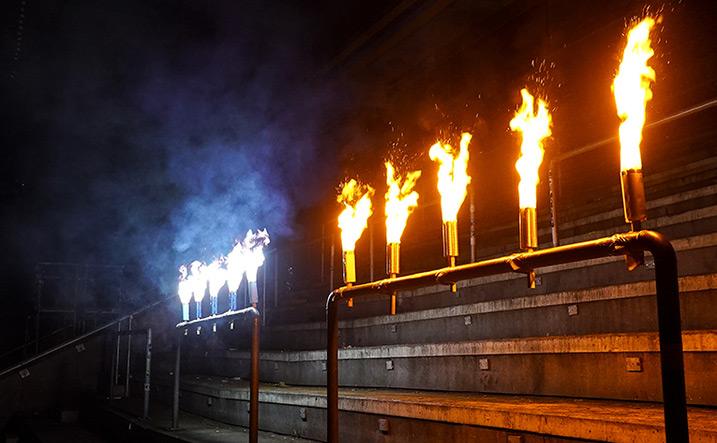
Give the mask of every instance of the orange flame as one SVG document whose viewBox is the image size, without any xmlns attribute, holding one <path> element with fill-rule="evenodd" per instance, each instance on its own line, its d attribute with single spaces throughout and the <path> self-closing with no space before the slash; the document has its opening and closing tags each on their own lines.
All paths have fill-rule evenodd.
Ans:
<svg viewBox="0 0 717 443">
<path fill-rule="evenodd" d="M 471 178 L 467 173 L 467 167 L 469 156 L 468 146 L 473 136 L 467 132 L 462 134 L 460 142 L 460 149 L 457 155 L 454 156 L 454 150 L 450 145 L 437 142 L 430 148 L 429 153 L 430 159 L 439 163 L 438 178 L 438 189 L 441 196 L 442 216 L 443 222 L 453 221 L 457 221 L 457 215 L 460 208 L 465 199 L 467 192 L 467 186 L 470 182 Z"/>
<path fill-rule="evenodd" d="M 544 101 L 538 98 L 537 105 L 537 113 L 535 110 L 534 97 L 523 87 L 521 94 L 523 102 L 510 123 L 511 131 L 518 131 L 522 133 L 521 154 L 515 165 L 520 176 L 519 189 L 519 200 L 520 208 L 536 208 L 537 204 L 536 189 L 539 179 L 539 167 L 542 162 L 544 154 L 543 139 L 551 135 L 551 116 Z"/>
<path fill-rule="evenodd" d="M 401 237 L 407 223 L 408 216 L 417 205 L 419 195 L 413 189 L 422 171 L 417 171 L 409 172 L 404 178 L 397 176 L 393 165 L 389 162 L 385 162 L 386 170 L 386 181 L 388 189 L 385 195 L 386 202 L 385 206 L 386 220 L 386 234 L 387 244 L 396 243 L 400 243 Z"/>
<path fill-rule="evenodd" d="M 341 193 L 337 198 L 337 202 L 344 204 L 344 209 L 340 214 L 338 218 L 338 224 L 341 231 L 342 249 L 345 251 L 351 251 L 355 250 L 355 245 L 364 230 L 367 226 L 367 219 L 372 213 L 371 198 L 374 193 L 374 189 L 367 185 L 360 185 L 356 180 L 352 179 L 343 185 Z"/>
<path fill-rule="evenodd" d="M 640 152 L 640 145 L 642 138 L 642 131 L 645 121 L 645 111 L 646 103 L 653 98 L 650 83 L 655 81 L 655 70 L 646 64 L 654 53 L 650 45 L 649 33 L 655 23 L 655 19 L 646 17 L 629 31 L 627 37 L 627 42 L 619 69 L 612 86 L 616 103 L 617 113 L 622 122 L 619 129 L 619 135 L 621 147 L 621 170 L 625 171 L 631 169 L 640 170 L 642 166 Z"/>
</svg>

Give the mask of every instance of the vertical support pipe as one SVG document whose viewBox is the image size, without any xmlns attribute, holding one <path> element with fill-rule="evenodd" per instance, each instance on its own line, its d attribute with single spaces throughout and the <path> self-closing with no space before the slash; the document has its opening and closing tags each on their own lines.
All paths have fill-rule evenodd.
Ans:
<svg viewBox="0 0 717 443">
<path fill-rule="evenodd" d="M 327 315 L 327 441 L 330 443 L 338 443 L 339 439 L 339 421 L 338 398 L 338 336 L 339 332 L 338 315 L 338 306 L 333 293 L 328 296 L 326 309 Z"/>
<path fill-rule="evenodd" d="M 642 232 L 646 235 L 650 235 L 649 239 L 651 244 L 650 250 L 653 255 L 655 263 L 656 294 L 660 349 L 661 378 L 664 407 L 665 437 L 668 442 L 689 441 L 682 339 L 677 261 L 675 252 L 671 244 L 661 235 L 654 233 L 648 233 Z"/>
<path fill-rule="evenodd" d="M 258 443 L 259 415 L 259 351 L 260 329 L 260 321 L 258 316 L 254 316 L 252 319 L 251 357 L 250 406 L 250 434 L 249 439 L 250 443 Z"/>
<path fill-rule="evenodd" d="M 373 225 L 369 220 L 368 224 L 369 236 L 369 253 L 370 275 L 370 281 L 374 281 L 374 240 Z"/>
<path fill-rule="evenodd" d="M 131 364 L 131 353 L 132 333 L 131 335 L 133 317 L 131 314 L 128 319 L 128 331 L 130 331 L 129 335 L 128 333 L 127 344 L 126 371 L 125 382 L 125 389 L 124 394 L 125 398 L 129 398 L 130 386 Z"/>
<path fill-rule="evenodd" d="M 557 196 L 555 182 L 556 178 L 554 175 L 555 162 L 551 161 L 548 173 L 549 196 L 550 212 L 550 220 L 552 243 L 554 247 L 559 246 L 558 227 L 558 223 L 557 219 L 558 215 L 557 204 Z"/>
<path fill-rule="evenodd" d="M 181 359 L 181 353 L 182 333 L 178 331 L 177 337 L 175 357 L 175 361 L 173 385 L 172 410 L 172 429 L 175 430 L 179 428 L 179 403 L 180 381 Z"/>
<path fill-rule="evenodd" d="M 117 330 L 118 334 L 116 336 L 116 345 L 114 363 L 114 378 L 113 380 L 115 385 L 119 384 L 119 367 L 120 361 L 119 363 L 120 357 L 120 337 L 119 332 L 121 332 L 121 321 L 117 321 Z"/>
<path fill-rule="evenodd" d="M 278 307 L 278 280 L 279 258 L 279 252 L 277 248 L 274 253 L 275 258 L 274 261 L 274 298 L 273 303 L 274 301 L 274 307 Z"/>
<path fill-rule="evenodd" d="M 152 329 L 148 327 L 147 331 L 146 342 L 146 358 L 145 363 L 144 386 L 143 418 L 146 419 L 148 418 L 150 398 L 151 378 L 151 365 L 152 343 Z"/>
<path fill-rule="evenodd" d="M 329 270 L 330 268 L 329 285 L 329 290 L 332 290 L 334 286 L 334 274 L 335 252 L 335 238 L 332 234 L 332 237 L 330 251 L 330 263 Z"/>
<path fill-rule="evenodd" d="M 325 282 L 325 223 L 322 223 L 321 228 L 321 237 L 320 244 L 321 254 L 320 261 L 321 265 L 320 276 L 320 282 L 323 283 Z"/>
<path fill-rule="evenodd" d="M 470 261 L 475 263 L 476 255 L 476 251 L 475 218 L 475 210 L 474 193 L 472 185 L 470 191 L 470 207 L 469 205 L 470 213 Z"/>
<path fill-rule="evenodd" d="M 114 383 L 115 373 L 115 361 L 116 355 L 112 347 L 112 341 L 113 335 L 110 335 L 110 339 L 109 346 L 111 355 L 110 370 L 108 397 L 108 400 L 111 401 L 113 400 Z"/>
<path fill-rule="evenodd" d="M 266 274 L 267 272 L 266 267 L 262 267 L 262 281 L 263 279 L 262 288 L 262 296 L 261 300 L 262 308 L 261 313 L 262 311 L 262 326 L 265 326 L 266 312 L 266 288 L 267 284 L 266 279 Z"/>
</svg>

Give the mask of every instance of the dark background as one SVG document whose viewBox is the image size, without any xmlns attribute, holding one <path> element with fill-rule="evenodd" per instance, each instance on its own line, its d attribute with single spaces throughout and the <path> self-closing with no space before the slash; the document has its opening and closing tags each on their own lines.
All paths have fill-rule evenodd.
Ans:
<svg viewBox="0 0 717 443">
<path fill-rule="evenodd" d="M 248 228 L 268 227 L 274 248 L 286 248 L 319 235 L 321 225 L 335 231 L 335 187 L 347 176 L 357 176 L 378 188 L 376 205 L 383 193 L 383 159 L 392 158 L 402 169 L 422 169 L 421 204 L 436 202 L 434 170 L 425 153 L 436 138 L 456 142 L 461 130 L 472 130 L 471 165 L 479 226 L 491 226 L 513 217 L 517 205 L 515 161 L 520 143 L 507 127 L 525 85 L 548 99 L 554 119 L 553 137 L 546 150 L 546 158 L 616 134 L 617 124 L 610 88 L 630 21 L 647 13 L 663 15 L 654 36 L 655 98 L 648 106 L 648 121 L 717 96 L 714 25 L 717 16 L 715 2 L 571 1 L 353 1 L 349 2 L 98 1 L 9 0 L 1 3 L 0 79 L 1 97 L 0 241 L 2 246 L 0 306 L 5 327 L 3 348 L 21 341 L 26 315 L 32 311 L 38 261 L 121 265 L 120 271 L 99 271 L 93 298 L 115 297 L 111 287 L 122 285 L 126 306 L 137 306 L 172 292 L 178 264 L 197 258 L 208 260 L 227 251 Z M 409 242 L 439 231 L 437 206 L 428 206 L 429 215 L 409 225 L 404 239 Z M 584 180 L 598 180 L 605 170 L 578 165 Z M 603 152 L 601 160 L 606 169 L 618 164 L 617 150 Z M 540 186 L 539 206 L 546 207 L 545 186 Z M 656 148 L 653 160 L 670 156 Z M 643 149 L 646 167 L 650 166 L 650 150 Z M 381 208 L 374 217 L 380 224 Z"/>
</svg>

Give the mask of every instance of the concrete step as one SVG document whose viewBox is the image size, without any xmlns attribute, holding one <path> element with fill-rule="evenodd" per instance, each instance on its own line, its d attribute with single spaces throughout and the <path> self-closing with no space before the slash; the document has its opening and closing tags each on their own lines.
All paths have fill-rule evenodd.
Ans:
<svg viewBox="0 0 717 443">
<path fill-rule="evenodd" d="M 663 412 L 661 404 L 543 397 L 412 391 L 389 389 L 341 389 L 339 397 L 341 441 L 352 442 L 377 441 L 410 441 L 414 443 L 444 441 L 536 441 L 542 436 L 550 436 L 560 441 L 576 439 L 623 442 L 664 442 Z M 324 388 L 269 385 L 260 387 L 260 429 L 325 441 L 326 398 Z M 245 381 L 198 376 L 183 378 L 181 402 L 182 408 L 195 414 L 224 422 L 243 425 L 247 421 L 248 388 Z M 695 442 L 717 442 L 717 410 L 691 407 L 689 411 L 691 440 Z"/>
<path fill-rule="evenodd" d="M 517 276 L 504 276 L 513 279 L 511 286 L 494 282 L 470 293 L 463 288 L 460 299 L 448 293 L 424 294 L 420 299 L 443 298 L 456 304 L 428 309 L 399 312 L 396 316 L 384 315 L 347 319 L 340 322 L 340 343 L 344 346 L 372 346 L 389 344 L 445 342 L 484 339 L 591 334 L 613 332 L 641 332 L 657 330 L 654 281 L 647 280 L 601 286 L 594 280 L 595 286 L 583 289 L 546 291 L 539 288 L 534 295 L 525 288 Z M 710 314 L 717 301 L 717 272 L 679 277 L 682 305 L 683 329 L 717 329 L 717 318 Z M 262 343 L 263 349 L 290 350 L 320 349 L 326 345 L 325 321 L 282 325 L 271 325 L 265 328 Z M 241 347 L 245 340 L 226 336 L 223 340 L 229 346 Z M 558 289 L 569 275 L 554 275 L 558 281 L 549 286 Z M 572 276 L 571 281 L 591 281 L 583 272 Z M 621 272 L 622 263 L 613 263 L 613 272 Z M 717 250 L 712 248 L 704 253 L 713 257 Z M 550 282 L 550 276 L 543 274 L 544 281 Z M 372 303 L 384 303 L 380 299 Z M 505 297 L 513 293 L 515 297 Z"/>
<path fill-rule="evenodd" d="M 661 401 L 661 392 L 658 336 L 654 333 L 639 333 L 527 338 L 347 348 L 339 350 L 340 386 L 537 395 L 648 401 Z M 717 385 L 713 383 L 717 361 L 717 331 L 686 331 L 683 335 L 688 400 L 690 404 L 717 406 Z M 286 352 L 261 352 L 260 372 L 262 381 L 294 385 L 315 386 L 326 384 L 326 350 Z M 249 353 L 244 351 L 215 351 L 185 362 L 186 371 L 226 377 L 238 374 L 249 375 Z"/>
</svg>

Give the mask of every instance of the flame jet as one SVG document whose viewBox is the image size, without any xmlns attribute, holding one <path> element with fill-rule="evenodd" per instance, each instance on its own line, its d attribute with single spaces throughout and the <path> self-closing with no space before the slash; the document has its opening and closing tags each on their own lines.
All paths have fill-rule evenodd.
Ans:
<svg viewBox="0 0 717 443">
<path fill-rule="evenodd" d="M 464 132 L 461 137 L 459 150 L 457 156 L 450 145 L 437 142 L 429 150 L 430 159 L 439 163 L 437 187 L 441 197 L 443 245 L 443 255 L 448 258 L 449 267 L 455 266 L 458 249 L 458 241 L 457 218 L 458 212 L 464 201 L 467 194 L 467 187 L 471 180 L 467 172 L 469 153 L 468 146 L 472 137 L 471 133 Z M 456 284 L 451 284 L 451 291 L 456 293 Z"/>
<path fill-rule="evenodd" d="M 347 286 L 351 286 L 356 281 L 355 266 L 355 245 L 358 240 L 367 226 L 367 221 L 372 213 L 372 206 L 371 199 L 374 193 L 374 189 L 367 185 L 361 185 L 355 179 L 351 179 L 342 186 L 341 193 L 337 196 L 337 201 L 345 207 L 338 217 L 338 225 L 341 232 L 341 236 L 343 256 L 343 271 L 344 281 Z M 349 308 L 353 305 L 353 300 L 349 298 L 348 303 Z"/>
<path fill-rule="evenodd" d="M 655 81 L 655 70 L 646 64 L 655 53 L 651 47 L 650 32 L 656 22 L 654 18 L 646 17 L 632 28 L 627 35 L 627 41 L 618 72 L 612 85 L 618 116 L 621 121 L 619 129 L 621 174 L 621 184 L 626 222 L 631 224 L 632 230 L 639 230 L 642 221 L 646 220 L 646 201 L 643 180 L 640 147 L 642 139 L 642 131 L 646 118 L 646 103 L 652 99 L 651 83 Z"/>
<path fill-rule="evenodd" d="M 229 311 L 237 311 L 237 293 L 246 270 L 246 265 L 243 250 L 243 246 L 241 241 L 237 241 L 232 251 L 228 254 L 226 259 L 227 267 L 227 286 L 229 293 Z"/>
<path fill-rule="evenodd" d="M 538 248 L 536 215 L 537 201 L 537 185 L 539 181 L 539 168 L 543 160 L 544 154 L 543 140 L 551 135 L 551 128 L 552 120 L 545 101 L 537 99 L 537 111 L 534 97 L 525 88 L 521 90 L 522 104 L 510 122 L 511 131 L 522 133 L 521 154 L 515 165 L 520 177 L 519 190 L 520 224 L 520 246 L 522 250 L 532 250 Z"/>
<path fill-rule="evenodd" d="M 205 272 L 205 267 L 204 263 L 194 260 L 190 266 L 190 274 L 188 279 L 191 283 L 192 292 L 196 306 L 196 318 L 198 319 L 202 317 L 202 306 L 201 304 L 207 288 L 207 280 Z"/>
<path fill-rule="evenodd" d="M 389 277 L 395 278 L 400 271 L 400 245 L 401 237 L 407 223 L 408 218 L 413 209 L 417 206 L 419 194 L 413 189 L 422 171 L 409 172 L 405 177 L 397 176 L 395 169 L 390 162 L 385 162 L 386 172 L 386 181 L 388 188 L 385 195 L 386 237 L 387 246 L 386 255 L 386 271 Z M 391 315 L 396 315 L 396 292 L 391 295 L 390 311 Z"/>
<path fill-rule="evenodd" d="M 245 268 L 245 273 L 249 287 L 249 300 L 252 306 L 256 307 L 258 303 L 258 296 L 257 279 L 258 269 L 263 265 L 265 258 L 263 251 L 264 247 L 270 243 L 269 235 L 266 229 L 258 230 L 255 234 L 250 228 L 245 237 L 243 243 L 243 252 Z"/>
<path fill-rule="evenodd" d="M 179 268 L 179 276 L 178 287 L 177 291 L 182 305 L 182 317 L 183 321 L 189 321 L 189 304 L 192 298 L 192 288 L 191 283 L 188 279 L 188 271 L 186 265 L 181 265 Z"/>
</svg>

